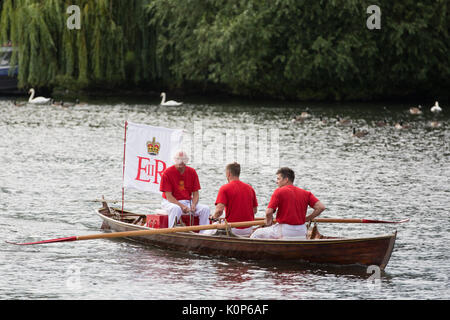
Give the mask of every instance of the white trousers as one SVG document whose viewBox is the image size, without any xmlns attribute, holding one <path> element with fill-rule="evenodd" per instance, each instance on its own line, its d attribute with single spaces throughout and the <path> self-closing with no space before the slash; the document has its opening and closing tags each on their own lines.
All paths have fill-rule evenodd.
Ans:
<svg viewBox="0 0 450 320">
<path fill-rule="evenodd" d="M 171 228 L 175 225 L 176 220 L 180 220 L 183 213 L 181 207 L 168 201 L 164 198 L 161 204 L 162 208 L 168 212 L 168 227 Z M 207 205 L 197 204 L 196 209 L 194 216 L 199 216 L 199 225 L 205 225 L 209 224 L 210 209 Z M 179 202 L 186 206 L 190 208 L 190 200 L 179 200 Z M 200 233 L 202 233 L 207 230 L 200 230 Z"/>
<path fill-rule="evenodd" d="M 233 228 L 231 229 L 232 231 L 235 235 L 243 236 L 247 236 L 247 237 L 251 235 L 253 231 L 253 227 L 248 227 L 243 229 Z"/>
<path fill-rule="evenodd" d="M 241 229 L 235 228 L 231 228 L 231 232 L 236 235 L 241 236 L 249 237 L 252 233 L 253 231 L 253 227 L 249 227 L 247 228 Z M 208 230 L 203 230 L 206 231 L 202 234 L 206 234 L 211 235 L 216 234 L 217 230 L 218 229 L 210 229 Z M 218 224 L 218 222 L 216 222 L 213 224 Z"/>
<path fill-rule="evenodd" d="M 307 231 L 305 224 L 301 225 L 278 224 L 278 223 L 271 226 L 257 229 L 251 236 L 251 238 L 264 239 L 290 239 L 288 238 L 297 239 L 306 239 Z"/>
</svg>

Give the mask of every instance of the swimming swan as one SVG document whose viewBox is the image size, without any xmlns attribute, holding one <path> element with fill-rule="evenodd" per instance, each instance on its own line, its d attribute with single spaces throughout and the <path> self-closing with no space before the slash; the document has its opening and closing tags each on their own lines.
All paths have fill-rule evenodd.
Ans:
<svg viewBox="0 0 450 320">
<path fill-rule="evenodd" d="M 442 110 L 442 109 L 439 105 L 437 101 L 436 101 L 434 106 L 431 108 L 431 112 L 436 113 L 441 112 Z"/>
<path fill-rule="evenodd" d="M 160 96 L 162 97 L 162 101 L 161 101 L 160 105 L 165 106 L 179 106 L 183 104 L 182 102 L 178 102 L 173 100 L 165 101 L 166 99 L 166 95 L 163 91 Z"/>
<path fill-rule="evenodd" d="M 34 98 L 35 92 L 35 91 L 32 87 L 29 91 L 31 94 L 29 98 L 28 102 L 34 104 L 47 104 L 52 99 L 43 97 L 38 97 Z"/>
</svg>

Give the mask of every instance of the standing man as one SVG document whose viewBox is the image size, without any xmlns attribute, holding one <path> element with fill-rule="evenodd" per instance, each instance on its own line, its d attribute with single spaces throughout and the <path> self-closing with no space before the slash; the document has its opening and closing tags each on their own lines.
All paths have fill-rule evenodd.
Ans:
<svg viewBox="0 0 450 320">
<path fill-rule="evenodd" d="M 210 211 L 209 207 L 198 203 L 199 199 L 199 195 L 200 185 L 197 173 L 194 169 L 186 165 L 189 159 L 187 155 L 184 151 L 178 151 L 174 157 L 175 165 L 166 169 L 163 173 L 160 185 L 160 189 L 163 193 L 162 208 L 168 211 L 168 228 L 174 227 L 176 221 L 180 220 L 182 213 L 186 214 L 192 212 L 195 216 L 199 216 L 199 224 L 204 225 L 209 224 L 209 219 Z M 203 234 L 204 229 L 199 232 Z"/>
<path fill-rule="evenodd" d="M 277 182 L 278 188 L 273 193 L 266 211 L 266 215 L 265 222 L 267 227 L 258 229 L 252 234 L 251 238 L 273 239 L 279 239 L 293 237 L 297 237 L 306 238 L 307 230 L 305 222 L 312 220 L 321 214 L 326 208 L 311 192 L 304 190 L 293 185 L 295 177 L 294 171 L 289 168 L 284 167 L 277 170 Z M 273 214 L 277 209 L 277 223 L 273 225 Z M 314 210 L 310 215 L 306 216 L 308 206 L 312 207 Z"/>
<path fill-rule="evenodd" d="M 215 204 L 216 206 L 215 212 L 212 216 L 213 219 L 218 219 L 222 214 L 225 209 L 226 214 L 225 217 L 228 222 L 234 222 L 253 221 L 258 205 L 254 189 L 249 185 L 239 180 L 241 166 L 235 162 L 226 166 L 225 172 L 228 183 L 222 186 L 219 190 Z M 252 227 L 241 227 L 237 228 L 232 228 L 232 232 L 237 235 L 246 236 L 250 236 L 253 230 Z"/>
</svg>

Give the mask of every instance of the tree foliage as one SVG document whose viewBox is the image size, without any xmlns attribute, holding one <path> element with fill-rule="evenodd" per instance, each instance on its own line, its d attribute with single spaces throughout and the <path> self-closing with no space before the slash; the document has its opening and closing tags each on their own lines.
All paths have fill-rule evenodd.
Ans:
<svg viewBox="0 0 450 320">
<path fill-rule="evenodd" d="M 154 0 L 150 5 L 152 24 L 157 28 L 158 42 L 158 55 L 169 69 L 171 78 L 181 84 L 187 81 L 221 84 L 236 94 L 265 96 L 298 99 L 356 99 L 408 94 L 416 92 L 435 93 L 448 91 L 450 71 L 448 1 L 443 0 L 427 1 L 383 1 L 379 4 L 382 14 L 381 30 L 370 30 L 365 26 L 369 15 L 365 11 L 372 2 L 359 0 L 324 0 L 316 1 L 294 0 L 225 0 L 219 1 L 197 0 Z"/>
<path fill-rule="evenodd" d="M 18 48 L 13 57 L 13 63 L 19 64 L 19 86 L 24 86 L 51 87 L 63 84 L 80 88 L 99 85 L 109 87 L 131 82 L 135 83 L 155 78 L 154 67 L 149 62 L 153 51 L 150 30 L 144 8 L 148 1 L 104 0 L 91 1 L 87 0 L 4 0 L 0 24 L 0 37 L 3 42 L 10 40 Z M 65 11 L 72 5 L 78 5 L 81 10 L 81 29 L 70 30 L 65 24 L 70 15 Z"/>
<path fill-rule="evenodd" d="M 69 85 L 91 87 L 136 84 L 151 81 L 181 88 L 192 87 L 206 91 L 212 86 L 237 95 L 272 97 L 286 99 L 365 99 L 413 94 L 438 95 L 449 91 L 450 72 L 448 0 L 412 1 L 381 1 L 377 4 L 381 9 L 381 30 L 370 30 L 365 26 L 369 15 L 366 10 L 373 2 L 366 0 L 97 0 L 4 0 L 0 25 L 0 36 L 3 41 L 10 39 L 20 48 L 14 59 L 20 64 L 19 79 L 21 86 L 55 86 L 68 81 Z M 65 26 L 67 5 L 78 4 L 82 10 L 82 30 L 68 30 Z"/>
</svg>

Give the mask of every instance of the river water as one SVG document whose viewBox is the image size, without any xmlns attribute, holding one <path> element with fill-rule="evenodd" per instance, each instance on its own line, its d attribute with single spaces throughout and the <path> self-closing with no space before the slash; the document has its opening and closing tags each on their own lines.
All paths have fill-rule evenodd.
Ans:
<svg viewBox="0 0 450 320">
<path fill-rule="evenodd" d="M 406 103 L 338 104 L 226 101 L 187 100 L 182 107 L 159 107 L 157 101 L 122 99 L 95 101 L 68 108 L 57 106 L 14 106 L 10 97 L 0 99 L 0 231 L 0 299 L 265 299 L 288 300 L 311 299 L 449 299 L 450 183 L 449 112 L 435 116 L 431 114 L 427 102 L 423 115 L 411 116 Z M 322 234 L 351 237 L 387 234 L 398 230 L 398 239 L 386 271 L 379 273 L 361 268 L 274 262 L 257 262 L 200 256 L 186 252 L 167 251 L 122 240 L 94 240 L 34 246 L 14 246 L 4 241 L 31 241 L 68 236 L 100 233 L 101 220 L 93 213 L 100 205 L 92 201 L 104 195 L 109 199 L 121 199 L 124 124 L 125 120 L 137 123 L 184 129 L 186 146 L 202 185 L 201 202 L 213 207 L 218 188 L 225 182 L 224 167 L 228 161 L 237 158 L 242 164 L 242 180 L 254 185 L 259 203 L 258 216 L 262 216 L 275 185 L 275 172 L 278 166 L 289 166 L 296 171 L 295 184 L 312 191 L 327 207 L 322 217 L 364 218 L 390 220 L 409 218 L 409 223 L 394 225 L 380 224 L 332 224 L 319 226 Z M 336 125 L 336 115 L 352 120 L 355 127 L 369 130 L 369 135 L 360 139 L 351 136 L 351 127 Z M 127 189 L 125 199 L 158 201 L 160 196 Z M 290 121 L 308 107 L 312 116 L 302 123 Z M 246 137 L 248 146 L 243 149 L 229 141 L 233 136 Z M 407 121 L 412 128 L 397 131 L 392 125 L 399 120 Z M 150 211 L 151 205 L 129 204 L 128 208 L 141 212 Z M 428 127 L 432 119 L 440 120 L 442 127 Z M 374 123 L 385 119 L 390 125 L 378 128 Z M 320 115 L 329 123 L 320 123 Z"/>
</svg>

